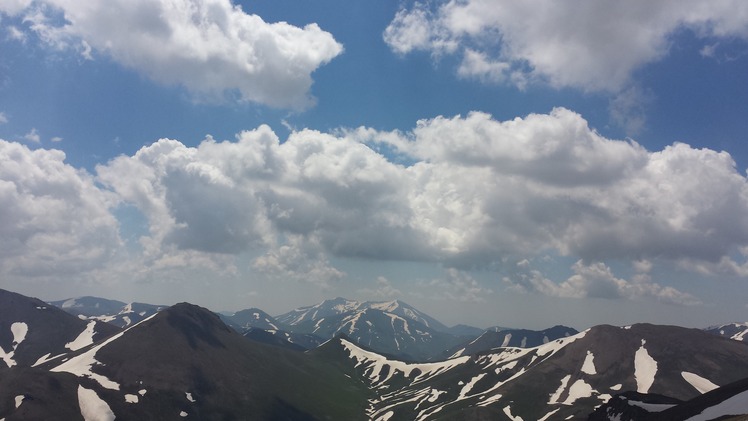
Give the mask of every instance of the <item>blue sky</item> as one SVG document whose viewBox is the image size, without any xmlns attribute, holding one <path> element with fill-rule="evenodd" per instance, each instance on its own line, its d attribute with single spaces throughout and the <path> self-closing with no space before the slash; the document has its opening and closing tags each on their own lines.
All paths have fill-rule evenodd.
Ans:
<svg viewBox="0 0 748 421">
<path fill-rule="evenodd" d="M 540 328 L 560 323 L 582 328 L 601 323 L 653 322 L 698 326 L 746 320 L 748 269 L 748 146 L 748 7 L 742 2 L 598 2 L 591 4 L 473 0 L 430 2 L 255 1 L 230 3 L 226 0 L 75 2 L 64 0 L 8 0 L 0 2 L 0 211 L 0 287 L 51 300 L 87 294 L 156 303 L 193 302 L 221 311 L 256 306 L 274 314 L 336 296 L 365 300 L 403 299 L 446 322 Z"/>
</svg>

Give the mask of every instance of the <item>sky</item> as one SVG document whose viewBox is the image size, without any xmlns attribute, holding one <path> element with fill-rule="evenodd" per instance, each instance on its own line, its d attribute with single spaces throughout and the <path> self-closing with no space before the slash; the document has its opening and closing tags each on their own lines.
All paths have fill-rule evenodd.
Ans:
<svg viewBox="0 0 748 421">
<path fill-rule="evenodd" d="M 258 307 L 274 315 L 339 296 L 360 300 L 402 300 L 448 324 L 543 329 L 560 323 L 581 329 L 600 324 L 622 325 L 643 322 L 699 327 L 748 320 L 748 3 L 741 1 L 652 1 L 452 0 L 380 2 L 349 0 L 88 0 L 0 0 L 0 287 L 47 300 L 89 295 L 158 304 L 187 301 L 219 311 Z"/>
</svg>

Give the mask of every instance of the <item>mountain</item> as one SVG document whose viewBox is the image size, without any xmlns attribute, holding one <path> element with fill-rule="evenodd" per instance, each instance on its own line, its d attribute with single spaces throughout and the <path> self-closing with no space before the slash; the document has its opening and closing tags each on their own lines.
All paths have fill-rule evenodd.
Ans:
<svg viewBox="0 0 748 421">
<path fill-rule="evenodd" d="M 713 334 L 714 334 L 730 338 L 731 339 L 739 341 L 744 341 L 748 340 L 746 336 L 748 333 L 748 323 L 732 323 L 724 325 L 710 327 L 704 330 Z"/>
<path fill-rule="evenodd" d="M 28 367 L 49 359 L 83 348 L 97 341 L 110 336 L 120 331 L 118 328 L 98 321 L 84 321 L 40 300 L 0 289 L 0 361 L 0 367 L 24 366 Z"/>
<path fill-rule="evenodd" d="M 465 339 L 446 332 L 448 328 L 433 318 L 398 300 L 383 302 L 359 302 L 339 297 L 333 300 L 327 300 L 313 306 L 300 308 L 276 317 L 279 322 L 285 325 L 291 332 L 317 335 L 325 339 L 330 339 L 342 333 L 351 338 L 354 342 L 377 350 L 378 352 L 397 356 L 401 359 L 427 361 Z"/>
<path fill-rule="evenodd" d="M 486 330 L 475 327 L 467 325 L 461 324 L 460 324 L 447 328 L 446 332 L 451 334 L 457 336 L 467 337 L 473 339 L 478 337 L 483 334 Z"/>
<path fill-rule="evenodd" d="M 606 421 L 613 419 L 620 421 L 650 421 L 711 420 L 745 420 L 748 415 L 748 379 L 744 379 L 716 388 L 685 402 L 660 395 L 644 394 L 633 392 L 628 392 L 615 396 L 606 403 L 598 408 L 589 416 L 589 421 Z"/>
<path fill-rule="evenodd" d="M 162 305 L 155 305 L 143 303 L 128 303 L 96 297 L 85 296 L 50 302 L 53 305 L 63 310 L 80 318 L 90 320 L 97 320 L 108 323 L 123 328 L 139 322 L 166 307 Z"/>
<path fill-rule="evenodd" d="M 220 317 L 231 327 L 240 332 L 244 331 L 250 328 L 257 328 L 265 330 L 282 330 L 281 325 L 277 320 L 268 314 L 261 310 L 256 308 L 250 308 L 230 314 L 219 314 Z"/>
<path fill-rule="evenodd" d="M 608 401 L 613 393 L 629 390 L 659 394 L 685 400 L 699 396 L 705 385 L 724 385 L 748 376 L 748 345 L 717 337 L 696 329 L 642 324 L 627 327 L 597 326 L 576 335 L 550 342 L 535 348 L 503 348 L 481 355 L 460 357 L 436 363 L 405 363 L 362 349 L 349 340 L 340 339 L 323 347 L 335 346 L 348 357 L 349 364 L 380 394 L 372 403 L 372 418 L 425 420 L 446 419 L 478 420 L 483 419 L 513 420 L 519 417 L 525 420 L 585 419 L 596 407 Z"/>
<path fill-rule="evenodd" d="M 486 331 L 477 338 L 447 350 L 443 355 L 446 358 L 453 358 L 465 355 L 473 355 L 487 351 L 495 348 L 504 347 L 533 348 L 557 339 L 574 335 L 580 333 L 575 329 L 559 325 L 551 328 L 540 331 L 527 330 L 523 329 L 508 329 L 500 331 Z"/>
<path fill-rule="evenodd" d="M 362 382 L 346 376 L 329 363 L 317 360 L 303 353 L 286 350 L 249 341 L 222 323 L 218 316 L 204 308 L 183 303 L 164 310 L 122 332 L 77 353 L 65 361 L 50 361 L 35 368 L 28 381 L 47 384 L 57 383 L 59 394 L 78 396 L 65 403 L 67 410 L 77 402 L 80 415 L 64 419 L 127 419 L 174 419 L 185 417 L 209 420 L 238 419 L 281 420 L 366 419 L 367 399 L 371 398 L 370 392 Z M 37 415 L 41 413 L 40 404 L 49 411 L 36 419 L 63 419 L 55 414 L 60 404 L 56 398 L 27 392 L 33 385 L 15 384 L 13 389 L 0 389 L 0 402 L 13 402 L 16 396 L 30 396 L 34 399 L 20 398 L 20 404 L 14 408 L 10 405 L 0 406 L 0 418 L 12 419 L 17 416 L 15 411 L 35 409 Z M 19 373 L 12 367 L 9 372 Z M 6 371 L 0 378 L 6 379 Z"/>
<path fill-rule="evenodd" d="M 369 301 L 363 303 L 339 297 L 312 306 L 302 307 L 276 317 L 280 323 L 302 329 L 313 326 L 320 320 L 326 318 L 368 309 L 376 310 L 395 315 L 406 320 L 417 322 L 429 328 L 442 332 L 448 332 L 448 328 L 432 317 L 399 300 L 379 302 Z"/>
</svg>

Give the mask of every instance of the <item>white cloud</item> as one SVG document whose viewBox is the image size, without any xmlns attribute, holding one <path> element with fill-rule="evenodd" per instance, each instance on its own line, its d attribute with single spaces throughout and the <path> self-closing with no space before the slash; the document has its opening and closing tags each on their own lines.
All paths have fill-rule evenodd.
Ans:
<svg viewBox="0 0 748 421">
<path fill-rule="evenodd" d="M 32 0 L 4 0 L 0 2 L 0 12 L 10 16 L 14 16 L 20 13 L 29 6 L 32 2 Z"/>
<path fill-rule="evenodd" d="M 4 112 L 0 112 L 0 124 L 3 124 L 8 123 L 9 120 L 8 119 Z"/>
<path fill-rule="evenodd" d="M 331 288 L 332 283 L 345 277 L 345 273 L 332 267 L 317 243 L 306 241 L 300 236 L 292 236 L 288 243 L 272 249 L 262 256 L 255 259 L 252 264 L 252 268 L 276 280 L 292 280 L 300 282 L 309 282 L 325 289 Z"/>
<path fill-rule="evenodd" d="M 557 285 L 539 274 L 528 285 L 552 295 L 637 297 L 646 296 L 685 302 L 687 297 L 651 282 L 652 267 L 663 263 L 679 265 L 700 274 L 727 273 L 747 277 L 746 258 L 748 247 L 748 184 L 728 154 L 677 143 L 653 153 L 633 142 L 607 139 L 592 130 L 581 116 L 565 109 L 502 122 L 482 113 L 420 121 L 412 132 L 380 132 L 364 128 L 328 134 L 310 130 L 294 132 L 283 143 L 267 125 L 240 133 L 234 141 L 219 142 L 209 137 L 195 148 L 164 138 L 129 156 L 124 155 L 96 168 L 96 184 L 90 175 L 65 165 L 60 151 L 31 151 L 19 144 L 5 142 L 6 160 L 2 170 L 16 178 L 5 179 L 8 227 L 17 238 L 29 226 L 26 219 L 38 225 L 39 239 L 64 237 L 64 249 L 46 252 L 43 245 L 28 253 L 65 253 L 93 256 L 80 267 L 93 267 L 120 247 L 112 207 L 119 203 L 136 208 L 148 223 L 140 234 L 138 255 L 129 259 L 139 280 L 191 267 L 235 276 L 237 256 L 253 256 L 252 268 L 268 278 L 297 279 L 325 287 L 347 276 L 329 262 L 333 257 L 436 262 L 455 269 L 434 285 L 458 297 L 479 296 L 481 286 L 460 270 L 501 266 L 520 261 L 513 270 L 529 273 L 531 259 L 555 254 L 594 263 L 575 266 L 576 275 Z M 637 274 L 629 281 L 614 277 L 603 261 L 630 261 Z M 397 154 L 406 155 L 411 166 L 396 165 L 375 150 L 383 144 Z M 49 196 L 38 180 L 51 179 L 62 173 L 61 187 Z M 95 222 L 71 233 L 56 222 L 57 215 L 64 221 Z M 92 231 L 105 239 L 96 255 L 87 236 Z M 16 181 L 24 167 L 37 169 Z M 43 210 L 53 216 L 47 220 L 33 215 Z M 3 249 L 16 250 L 6 242 Z"/>
<path fill-rule="evenodd" d="M 38 149 L 33 151 L 18 143 L 0 140 L 0 200 L 3 204 L 0 209 L 0 273 L 4 276 L 62 276 L 81 273 L 104 267 L 121 248 L 117 222 L 110 212 L 110 207 L 116 203 L 115 198 L 97 188 L 91 176 L 64 163 L 65 155 L 62 151 Z"/>
<path fill-rule="evenodd" d="M 302 28 L 285 23 L 267 23 L 259 16 L 246 13 L 228 0 L 131 1 L 127 0 L 108 1 L 44 0 L 31 5 L 25 12 L 25 18 L 40 38 L 55 48 L 74 48 L 88 58 L 92 58 L 92 51 L 107 55 L 117 62 L 148 76 L 159 83 L 185 86 L 198 100 L 219 101 L 228 100 L 251 101 L 277 107 L 305 108 L 313 103 L 309 90 L 312 84 L 311 73 L 341 53 L 343 48 L 331 35 L 312 23 Z M 52 17 L 60 11 L 64 14 L 65 24 Z"/>
<path fill-rule="evenodd" d="M 55 136 L 51 138 L 50 141 L 55 143 L 60 142 L 64 139 L 63 138 L 58 136 Z"/>
<path fill-rule="evenodd" d="M 518 2 L 507 0 L 450 0 L 437 3 L 417 2 L 408 10 L 399 11 L 384 33 L 384 38 L 392 50 L 400 54 L 421 50 L 437 55 L 455 53 L 463 58 L 458 73 L 464 77 L 473 77 L 496 82 L 525 83 L 529 80 L 546 82 L 555 87 L 573 87 L 588 91 L 618 91 L 627 86 L 634 71 L 644 65 L 659 60 L 669 52 L 671 34 L 682 28 L 692 30 L 699 38 L 722 37 L 748 37 L 748 5 L 740 0 L 711 2 L 693 1 L 667 2 L 653 2 L 642 0 L 619 2 L 614 0 L 574 3 L 539 0 Z M 525 75 L 518 79 L 517 72 Z"/>
<path fill-rule="evenodd" d="M 40 143 L 40 136 L 36 128 L 32 128 L 31 131 L 23 136 L 24 139 L 30 142 L 36 143 Z"/>
<path fill-rule="evenodd" d="M 698 305 L 702 303 L 690 294 L 682 292 L 670 286 L 665 286 L 652 282 L 649 276 L 636 275 L 631 281 L 616 277 L 608 266 L 600 262 L 586 264 L 580 260 L 575 263 L 572 267 L 574 274 L 564 281 L 557 283 L 547 278 L 538 270 L 528 269 L 512 277 L 504 277 L 504 282 L 508 284 L 510 289 L 521 292 L 532 292 L 550 296 L 572 298 L 638 299 L 648 297 L 666 303 L 682 305 Z"/>
<path fill-rule="evenodd" d="M 378 300 L 387 300 L 402 296 L 401 291 L 393 286 L 389 280 L 383 276 L 379 276 L 376 280 L 374 289 L 365 288 L 357 291 L 360 295 L 372 297 Z"/>
<path fill-rule="evenodd" d="M 431 298 L 467 302 L 482 302 L 486 301 L 486 296 L 494 293 L 491 289 L 481 286 L 480 283 L 467 273 L 450 267 L 446 272 L 446 277 L 433 279 L 429 281 L 422 281 L 418 284 L 424 292 L 416 293 L 420 295 L 425 295 Z"/>
</svg>

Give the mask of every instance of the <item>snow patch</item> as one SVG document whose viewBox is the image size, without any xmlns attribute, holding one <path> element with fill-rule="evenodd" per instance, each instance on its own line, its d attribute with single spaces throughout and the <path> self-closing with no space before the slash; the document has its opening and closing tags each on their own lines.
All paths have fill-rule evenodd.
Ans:
<svg viewBox="0 0 748 421">
<path fill-rule="evenodd" d="M 503 411 L 508 418 L 513 421 L 524 421 L 521 417 L 517 416 L 516 417 L 512 415 L 511 411 L 511 407 L 509 405 L 505 407 L 504 406 Z"/>
<path fill-rule="evenodd" d="M 661 412 L 665 410 L 675 406 L 675 404 L 662 404 L 648 403 L 637 401 L 629 400 L 627 401 L 630 406 L 634 406 L 639 407 L 644 409 L 648 412 Z"/>
<path fill-rule="evenodd" d="M 193 398 L 191 393 L 190 392 L 186 392 L 185 394 L 188 401 L 192 402 L 193 403 L 197 401 Z"/>
<path fill-rule="evenodd" d="M 567 398 L 562 404 L 568 405 L 572 405 L 578 399 L 582 398 L 591 397 L 593 393 L 597 392 L 596 390 L 592 389 L 592 387 L 582 379 L 578 379 L 569 389 L 569 394 Z"/>
<path fill-rule="evenodd" d="M 140 396 L 144 396 L 147 392 L 147 390 L 146 389 L 142 389 L 138 391 L 138 393 Z"/>
<path fill-rule="evenodd" d="M 510 342 L 512 335 L 511 333 L 505 335 L 503 342 L 501 346 L 502 347 L 507 347 Z"/>
<path fill-rule="evenodd" d="M 559 398 L 560 399 L 561 395 L 566 388 L 569 381 L 572 375 L 568 375 L 563 378 L 562 377 L 561 383 L 559 387 L 550 397 L 548 404 L 554 404 L 558 403 Z"/>
<path fill-rule="evenodd" d="M 130 394 L 126 394 L 125 397 L 125 402 L 128 403 L 137 403 L 139 402 L 139 398 L 138 395 Z"/>
<path fill-rule="evenodd" d="M 552 411 L 548 413 L 539 419 L 538 421 L 544 421 L 548 420 L 550 416 L 551 416 L 561 409 L 562 408 L 557 408 Z"/>
<path fill-rule="evenodd" d="M 389 411 L 375 420 L 378 421 L 388 421 L 394 414 L 394 412 L 393 411 Z"/>
<path fill-rule="evenodd" d="M 685 371 L 681 373 L 682 377 L 700 393 L 705 393 L 715 389 L 719 387 L 719 386 L 708 380 L 696 374 Z"/>
<path fill-rule="evenodd" d="M 115 416 L 108 404 L 97 395 L 95 391 L 79 386 L 78 389 L 78 398 L 81 414 L 85 421 L 113 421 Z"/>
<path fill-rule="evenodd" d="M 188 413 L 184 411 L 180 411 L 180 412 L 179 416 L 183 418 L 188 416 Z"/>
<path fill-rule="evenodd" d="M 96 321 L 91 320 L 87 325 L 85 329 L 72 341 L 64 346 L 72 351 L 76 351 L 94 343 L 93 338 Z"/>
<path fill-rule="evenodd" d="M 19 395 L 15 396 L 15 408 L 18 409 L 25 398 L 25 395 Z"/>
<path fill-rule="evenodd" d="M 617 391 L 621 390 L 622 386 L 620 383 L 610 387 L 611 390 Z"/>
<path fill-rule="evenodd" d="M 637 391 L 640 393 L 648 393 L 649 390 L 654 381 L 658 364 L 649 354 L 644 346 L 646 342 L 643 338 L 640 347 L 635 354 L 635 373 L 634 373 L 637 384 Z"/>
<path fill-rule="evenodd" d="M 22 322 L 16 322 L 11 325 L 11 331 L 14 337 L 11 350 L 7 352 L 0 346 L 0 357 L 6 364 L 9 368 L 15 366 L 16 362 L 13 358 L 16 350 L 19 344 L 25 340 L 26 335 L 28 332 L 28 327 L 26 323 Z"/>
<path fill-rule="evenodd" d="M 581 369 L 582 372 L 590 375 L 594 375 L 597 374 L 596 369 L 594 363 L 594 355 L 591 351 L 587 350 L 587 355 L 584 361 L 583 365 Z"/>
<path fill-rule="evenodd" d="M 466 396 L 480 379 L 482 379 L 486 374 L 487 373 L 482 373 L 472 378 L 461 390 L 457 399 L 458 400 L 464 399 Z"/>
</svg>

